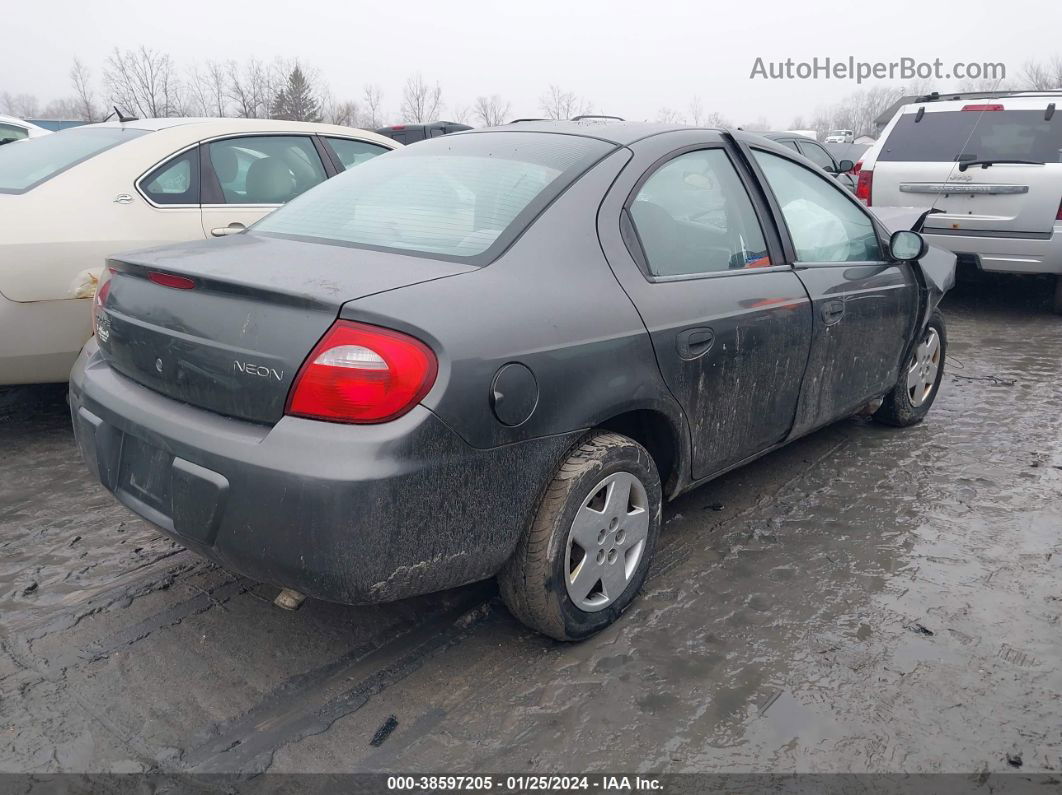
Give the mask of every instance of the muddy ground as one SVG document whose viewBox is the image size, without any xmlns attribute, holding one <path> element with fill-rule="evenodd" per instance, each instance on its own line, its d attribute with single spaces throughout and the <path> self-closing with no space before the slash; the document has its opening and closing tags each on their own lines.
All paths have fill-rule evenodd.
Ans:
<svg viewBox="0 0 1062 795">
<path fill-rule="evenodd" d="M 311 602 L 294 614 L 273 607 L 274 589 L 228 574 L 155 534 L 92 481 L 75 453 L 61 388 L 26 388 L 0 396 L 0 771 L 433 771 L 437 772 L 716 771 L 953 771 L 1062 770 L 1062 319 L 1047 312 L 1044 283 L 1004 282 L 955 291 L 946 302 L 951 357 L 937 404 L 923 425 L 903 432 L 856 419 L 839 423 L 685 496 L 667 508 L 657 564 L 643 594 L 617 625 L 581 645 L 562 645 L 527 631 L 507 614 L 491 582 L 385 606 L 354 608 Z"/>
</svg>

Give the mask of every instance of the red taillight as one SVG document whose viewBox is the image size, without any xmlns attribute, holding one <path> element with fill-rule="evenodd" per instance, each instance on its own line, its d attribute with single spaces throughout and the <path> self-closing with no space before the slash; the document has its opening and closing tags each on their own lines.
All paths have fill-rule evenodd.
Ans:
<svg viewBox="0 0 1062 795">
<path fill-rule="evenodd" d="M 859 199 L 868 207 L 872 205 L 873 169 L 863 170 L 859 167 L 863 164 L 859 163 L 856 168 L 857 175 L 856 196 Z"/>
<path fill-rule="evenodd" d="M 160 272 L 149 272 L 148 279 L 152 282 L 166 287 L 178 289 L 194 289 L 195 283 L 191 278 Z"/>
<path fill-rule="evenodd" d="M 1061 221 L 1062 221 L 1062 203 L 1060 203 L 1060 206 L 1058 212 L 1056 216 L 1056 220 Z"/>
<path fill-rule="evenodd" d="M 349 321 L 337 320 L 307 357 L 292 386 L 286 408 L 287 414 L 315 419 L 353 423 L 379 423 L 394 419 L 406 413 L 428 393 L 437 375 L 437 359 L 430 348 L 415 338 L 396 331 Z"/>
<path fill-rule="evenodd" d="M 987 111 L 1002 111 L 1006 108 L 1001 104 L 970 104 L 962 107 L 962 111 L 978 111 L 982 112 Z"/>
<path fill-rule="evenodd" d="M 106 267 L 102 270 L 92 302 L 91 313 L 91 326 L 93 335 L 97 332 L 97 328 L 99 312 L 105 305 L 111 286 L 111 277 L 116 271 L 112 268 Z"/>
</svg>

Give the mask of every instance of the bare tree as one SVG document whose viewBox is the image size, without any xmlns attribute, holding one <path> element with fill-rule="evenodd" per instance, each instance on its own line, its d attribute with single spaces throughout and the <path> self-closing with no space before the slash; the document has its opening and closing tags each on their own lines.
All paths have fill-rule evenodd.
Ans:
<svg viewBox="0 0 1062 795">
<path fill-rule="evenodd" d="M 36 96 L 24 93 L 16 95 L 4 91 L 0 96 L 0 108 L 6 114 L 22 118 L 38 117 L 40 113 L 40 106 Z"/>
<path fill-rule="evenodd" d="M 77 100 L 70 98 L 53 100 L 47 104 L 39 116 L 45 119 L 59 119 L 63 120 L 80 119 L 80 110 Z"/>
<path fill-rule="evenodd" d="M 551 84 L 547 92 L 540 97 L 540 107 L 543 113 L 550 119 L 569 119 L 578 115 L 592 113 L 592 105 L 584 99 L 578 97 L 574 92 L 562 90 L 558 85 Z"/>
<path fill-rule="evenodd" d="M 704 119 L 704 111 L 700 96 L 694 96 L 690 101 L 688 110 L 690 122 L 693 126 L 698 127 L 702 126 Z"/>
<path fill-rule="evenodd" d="M 481 96 L 477 97 L 474 107 L 474 115 L 484 126 L 489 127 L 501 125 L 510 114 L 511 104 L 507 101 L 503 101 L 499 94 L 494 94 L 489 97 Z"/>
<path fill-rule="evenodd" d="M 274 102 L 277 91 L 277 85 L 273 71 L 259 60 L 252 58 L 245 63 L 242 68 L 234 61 L 229 61 L 226 67 L 227 85 L 227 96 L 233 104 L 236 116 L 244 118 L 267 118 Z"/>
<path fill-rule="evenodd" d="M 714 111 L 706 115 L 703 120 L 703 126 L 710 128 L 730 128 L 734 126 L 730 120 L 718 112 Z"/>
<path fill-rule="evenodd" d="M 141 117 L 154 118 L 182 115 L 185 111 L 181 86 L 170 55 L 142 46 L 136 50 L 121 50 L 116 47 L 106 61 L 105 80 L 114 102 L 126 113 L 134 113 Z"/>
<path fill-rule="evenodd" d="M 684 124 L 685 120 L 679 112 L 666 107 L 663 107 L 658 111 L 656 121 L 667 124 Z"/>
<path fill-rule="evenodd" d="M 71 118 L 80 119 L 90 123 L 100 121 L 105 114 L 96 103 L 96 98 L 91 83 L 91 75 L 89 71 L 79 59 L 75 57 L 69 74 L 75 95 Z"/>
<path fill-rule="evenodd" d="M 1062 56 L 1056 56 L 1052 61 L 1043 63 L 1036 61 L 1030 61 L 1025 64 L 1020 78 L 1025 87 L 1032 90 L 1049 90 L 1062 88 Z"/>
<path fill-rule="evenodd" d="M 415 123 L 424 123 L 436 120 L 442 108 L 442 91 L 437 81 L 433 86 L 425 83 L 422 74 L 418 73 L 407 78 L 403 93 L 401 112 L 403 121 Z"/>
<path fill-rule="evenodd" d="M 365 84 L 363 92 L 363 116 L 361 121 L 364 126 L 373 129 L 382 126 L 382 117 L 381 113 L 382 99 L 382 92 L 378 85 Z"/>
<path fill-rule="evenodd" d="M 188 89 L 188 98 L 191 111 L 198 115 L 210 117 L 225 117 L 229 115 L 229 96 L 225 65 L 211 59 L 201 66 L 196 64 L 189 70 Z"/>
<path fill-rule="evenodd" d="M 322 118 L 327 123 L 353 127 L 360 126 L 362 114 L 358 105 L 352 101 L 337 102 L 327 95 L 322 100 Z"/>
</svg>

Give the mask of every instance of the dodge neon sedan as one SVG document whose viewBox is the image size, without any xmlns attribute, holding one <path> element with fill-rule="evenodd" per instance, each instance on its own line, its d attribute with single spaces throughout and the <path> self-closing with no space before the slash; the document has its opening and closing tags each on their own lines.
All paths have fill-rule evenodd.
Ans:
<svg viewBox="0 0 1062 795">
<path fill-rule="evenodd" d="M 954 255 L 926 247 L 919 234 L 904 228 L 892 234 L 834 180 L 791 150 L 755 135 L 654 125 L 546 122 L 448 135 L 378 158 L 318 186 L 240 234 L 210 243 L 189 243 L 112 258 L 95 301 L 95 338 L 86 345 L 71 375 L 70 401 L 76 436 L 90 468 L 121 502 L 194 551 L 250 577 L 323 599 L 352 604 L 391 600 L 498 576 L 503 598 L 518 618 L 555 639 L 579 640 L 615 621 L 643 585 L 660 531 L 662 502 L 837 419 L 862 411 L 888 424 L 907 427 L 924 419 L 943 374 L 947 333 L 936 303 L 953 282 Z"/>
</svg>

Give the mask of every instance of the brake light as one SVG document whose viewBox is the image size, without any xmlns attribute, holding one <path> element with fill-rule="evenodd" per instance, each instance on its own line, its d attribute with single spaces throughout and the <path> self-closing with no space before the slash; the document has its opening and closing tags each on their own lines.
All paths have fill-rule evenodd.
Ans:
<svg viewBox="0 0 1062 795">
<path fill-rule="evenodd" d="M 856 197 L 864 203 L 868 207 L 872 205 L 873 169 L 861 170 L 862 162 L 856 165 L 857 174 Z"/>
<path fill-rule="evenodd" d="M 101 273 L 92 302 L 91 313 L 91 325 L 92 333 L 96 334 L 98 330 L 98 323 L 100 310 L 105 306 L 109 293 L 111 285 L 111 276 L 115 273 L 115 269 L 106 266 Z"/>
<path fill-rule="evenodd" d="M 178 289 L 194 289 L 195 283 L 191 278 L 160 272 L 149 272 L 148 279 L 152 282 L 166 287 Z"/>
<path fill-rule="evenodd" d="M 1001 104 L 970 104 L 962 107 L 962 111 L 976 111 L 980 112 L 991 111 L 1004 111 L 1004 106 Z"/>
<path fill-rule="evenodd" d="M 429 347 L 411 336 L 392 330 L 345 320 L 337 320 L 310 353 L 297 375 L 291 389 L 285 411 L 290 415 L 344 423 L 379 423 L 395 419 L 406 413 L 427 394 L 435 380 L 438 368 L 437 359 Z"/>
</svg>

